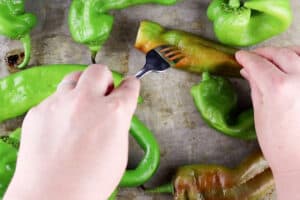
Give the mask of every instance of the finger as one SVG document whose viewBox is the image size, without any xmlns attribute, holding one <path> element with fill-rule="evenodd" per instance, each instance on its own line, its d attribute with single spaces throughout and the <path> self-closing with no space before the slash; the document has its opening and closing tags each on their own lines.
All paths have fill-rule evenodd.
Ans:
<svg viewBox="0 0 300 200">
<path fill-rule="evenodd" d="M 252 79 L 248 73 L 245 69 L 242 69 L 240 72 L 243 77 L 247 80 L 250 86 L 251 90 L 251 94 L 252 102 L 255 110 L 256 109 L 262 104 L 262 94 L 261 92 Z"/>
<path fill-rule="evenodd" d="M 236 53 L 236 58 L 239 63 L 243 66 L 248 73 L 252 80 L 260 90 L 261 92 L 268 91 L 272 88 L 274 84 L 278 84 L 276 82 L 282 80 L 284 73 L 283 73 L 275 66 L 270 62 L 264 58 L 254 53 L 245 51 L 240 51 Z"/>
<path fill-rule="evenodd" d="M 297 55 L 300 56 L 300 46 L 292 46 L 288 48 L 292 50 L 295 52 L 296 52 Z"/>
<path fill-rule="evenodd" d="M 72 73 L 71 73 L 65 76 L 64 78 L 58 86 L 57 89 L 57 91 L 62 92 L 64 92 L 72 90 L 76 87 L 78 80 L 79 80 L 82 73 L 83 72 L 74 72 Z"/>
<path fill-rule="evenodd" d="M 84 71 L 79 80 L 76 88 L 80 89 L 87 90 L 94 92 L 99 93 L 102 95 L 106 95 L 108 90 L 110 91 L 113 86 L 113 79 L 111 71 L 107 67 L 103 65 L 95 64 L 96 65 L 91 65 Z"/>
<path fill-rule="evenodd" d="M 130 113 L 133 114 L 136 108 L 138 98 L 140 87 L 140 82 L 137 78 L 133 77 L 129 77 L 124 80 L 123 81 L 119 87 L 113 90 L 109 96 L 109 97 L 119 99 L 124 103 L 123 105 L 128 108 Z"/>
<path fill-rule="evenodd" d="M 288 74 L 291 73 L 299 72 L 300 70 L 300 59 L 296 52 L 291 49 L 287 48 L 268 47 L 266 48 L 261 48 L 254 50 L 254 52 L 266 58 L 272 62 L 277 66 L 284 72 Z"/>
</svg>

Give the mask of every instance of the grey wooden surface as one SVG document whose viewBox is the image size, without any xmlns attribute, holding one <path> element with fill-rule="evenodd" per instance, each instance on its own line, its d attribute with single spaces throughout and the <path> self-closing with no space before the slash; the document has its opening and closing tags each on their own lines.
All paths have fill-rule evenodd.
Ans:
<svg viewBox="0 0 300 200">
<path fill-rule="evenodd" d="M 193 103 L 189 91 L 192 86 L 201 80 L 200 76 L 170 69 L 166 74 L 152 74 L 142 79 L 142 89 L 141 94 L 145 100 L 144 104 L 138 106 L 137 114 L 155 134 L 161 146 L 161 164 L 157 173 L 147 185 L 150 187 L 159 185 L 169 181 L 178 166 L 189 164 L 202 163 L 219 164 L 232 167 L 238 164 L 245 156 L 258 149 L 257 141 L 246 142 L 224 136 L 209 128 L 202 120 Z M 112 12 L 115 17 L 115 22 L 113 32 L 97 58 L 97 62 L 106 64 L 112 69 L 128 74 L 134 74 L 144 63 L 144 55 L 133 48 L 138 27 L 140 21 L 146 19 L 156 21 L 167 27 L 185 30 L 215 40 L 211 24 L 206 17 L 206 9 L 210 0 L 186 0 L 174 6 L 166 7 L 155 5 L 148 5 L 129 8 L 125 10 Z M 31 65 L 62 63 L 80 63 L 85 64 L 89 63 L 90 56 L 87 48 L 72 41 L 69 34 L 67 20 L 69 1 L 55 0 L 27 0 L 27 8 L 39 16 L 39 24 L 33 32 L 33 47 Z M 300 0 L 292 0 L 294 15 L 294 23 L 287 32 L 260 45 L 265 46 L 272 45 L 277 46 L 300 45 Z M 138 189 L 124 189 L 119 194 L 118 199 L 123 200 L 166 200 L 173 198 L 170 196 L 148 196 Z M 6 52 L 12 49 L 21 47 L 20 43 L 0 37 L 0 77 L 8 75 L 3 59 Z M 241 80 L 233 80 L 240 93 L 242 105 L 250 105 L 249 90 L 247 83 Z M 131 140 L 129 166 L 134 167 L 143 154 L 137 145 Z M 21 119 L 0 125 L 0 133 L 4 133 L 9 129 L 19 125 Z"/>
</svg>

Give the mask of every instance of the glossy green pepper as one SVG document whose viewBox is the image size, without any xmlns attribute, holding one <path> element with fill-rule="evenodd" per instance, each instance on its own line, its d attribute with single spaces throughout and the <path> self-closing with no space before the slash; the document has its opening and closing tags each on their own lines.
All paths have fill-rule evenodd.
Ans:
<svg viewBox="0 0 300 200">
<path fill-rule="evenodd" d="M 16 40 L 20 40 L 23 44 L 24 49 L 25 53 L 23 62 L 17 68 L 22 68 L 26 66 L 29 62 L 31 53 L 31 45 L 30 32 L 32 28 L 36 25 L 37 21 L 36 17 L 32 14 L 28 13 L 25 13 L 24 4 L 24 0 L 12 1 L 14 0 L 1 0 L 0 3 L 0 35 L 3 35 L 11 39 Z"/>
<path fill-rule="evenodd" d="M 193 98 L 197 108 L 201 114 L 203 118 L 210 126 L 224 134 L 234 137 L 242 139 L 255 139 L 256 135 L 254 123 L 254 119 L 253 108 L 240 113 L 237 110 L 237 103 L 238 99 L 237 94 L 234 89 L 229 80 L 225 78 L 221 77 L 212 76 L 207 72 L 202 74 L 202 80 L 199 84 L 192 87 L 191 92 Z"/>
<path fill-rule="evenodd" d="M 174 4 L 179 0 L 73 0 L 69 12 L 69 27 L 71 34 L 72 38 L 77 42 L 88 46 L 91 52 L 92 62 L 95 63 L 95 58 L 98 52 L 109 37 L 110 33 L 111 33 L 114 21 L 114 17 L 108 13 L 112 10 L 118 10 L 126 8 L 132 6 L 142 4 L 151 3 L 155 3 L 165 5 L 170 5 Z"/>
<path fill-rule="evenodd" d="M 15 130 L 10 136 L 4 136 L 0 137 L 0 198 L 1 200 L 13 176 L 15 169 L 16 165 L 17 155 L 19 143 L 20 133 L 20 129 Z"/>
<path fill-rule="evenodd" d="M 13 74 L 0 80 L 0 101 L 2 106 L 0 108 L 0 122 L 9 119 L 19 116 L 23 114 L 46 98 L 54 92 L 64 76 L 71 72 L 84 70 L 87 67 L 84 65 L 44 65 L 46 66 L 35 67 Z M 138 118 L 134 116 L 131 123 L 130 133 L 145 152 L 144 158 L 142 160 L 136 168 L 137 169 L 127 170 L 120 183 L 120 187 L 135 187 L 143 184 L 153 176 L 159 166 L 160 158 L 160 152 L 159 145 L 152 133 Z M 113 76 L 115 86 L 118 86 L 122 80 L 122 76 L 114 71 Z"/>
<path fill-rule="evenodd" d="M 6 78 L 0 79 L 0 100 L 1 104 L 0 111 L 0 122 L 5 120 L 10 119 L 23 114 L 27 111 L 32 107 L 38 104 L 43 100 L 49 96 L 55 91 L 57 86 L 64 76 L 69 73 L 75 71 L 80 71 L 85 69 L 87 67 L 84 65 L 44 65 L 43 68 L 39 67 L 34 67 L 30 69 L 17 73 L 13 74 Z M 113 72 L 113 77 L 115 85 L 119 85 L 122 80 L 122 75 L 116 72 Z M 141 98 L 139 98 L 139 102 L 141 102 Z"/>
<path fill-rule="evenodd" d="M 163 27 L 159 24 L 154 22 L 148 21 L 141 21 L 136 40 L 135 47 L 141 51 L 146 54 L 151 50 L 159 46 L 164 45 L 170 45 L 178 48 L 185 57 L 178 62 L 171 66 L 177 69 L 184 70 L 195 73 L 209 72 L 214 74 L 227 76 L 240 77 L 240 73 L 241 67 L 237 62 L 234 57 L 234 55 L 237 49 L 230 48 L 213 42 L 205 39 L 193 34 L 178 30 L 169 30 Z"/>
<path fill-rule="evenodd" d="M 207 12 L 208 17 L 214 24 L 214 30 L 217 37 L 222 43 L 235 46 L 247 46 L 257 44 L 263 41 L 286 31 L 292 22 L 292 13 L 290 4 L 290 0 L 243 0 L 245 1 L 237 0 L 212 0 Z"/>
<path fill-rule="evenodd" d="M 180 167 L 177 172 L 172 183 L 147 191 L 154 193 L 170 193 L 174 194 L 176 200 L 251 200 L 259 200 L 274 189 L 275 185 L 272 173 L 261 153 L 257 153 L 252 155 L 244 161 L 236 168 L 232 169 L 216 165 L 192 165 Z"/>
</svg>

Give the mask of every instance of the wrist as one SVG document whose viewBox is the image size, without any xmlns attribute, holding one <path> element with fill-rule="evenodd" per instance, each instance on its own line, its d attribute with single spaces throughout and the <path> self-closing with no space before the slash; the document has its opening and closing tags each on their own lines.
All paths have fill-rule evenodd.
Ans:
<svg viewBox="0 0 300 200">
<path fill-rule="evenodd" d="M 72 184 L 73 181 L 66 183 L 62 180 L 59 181 L 51 180 L 51 175 L 46 177 L 49 177 L 49 179 L 42 176 L 33 175 L 31 176 L 26 175 L 26 177 L 20 176 L 15 175 L 8 188 L 3 200 L 17 200 L 21 199 L 24 200 L 41 199 L 45 200 L 60 199 L 68 200 L 95 199 L 106 200 L 108 195 L 106 195 L 107 191 L 101 191 L 101 187 L 97 188 L 89 187 L 89 183 L 83 183 L 80 181 L 75 181 L 79 184 Z"/>
<path fill-rule="evenodd" d="M 273 173 L 276 185 L 276 189 L 278 198 L 278 200 L 289 199 L 300 199 L 299 187 L 300 173 L 300 168 L 299 171 L 283 172 L 277 172 Z"/>
</svg>

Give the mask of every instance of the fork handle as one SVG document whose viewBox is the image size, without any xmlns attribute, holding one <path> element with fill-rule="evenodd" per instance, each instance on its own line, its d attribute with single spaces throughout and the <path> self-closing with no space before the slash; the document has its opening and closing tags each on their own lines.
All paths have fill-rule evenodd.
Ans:
<svg viewBox="0 0 300 200">
<path fill-rule="evenodd" d="M 140 71 L 136 73 L 135 77 L 139 79 L 143 78 L 144 76 L 150 72 L 151 72 L 151 69 L 150 71 L 146 65 L 140 70 Z"/>
</svg>

